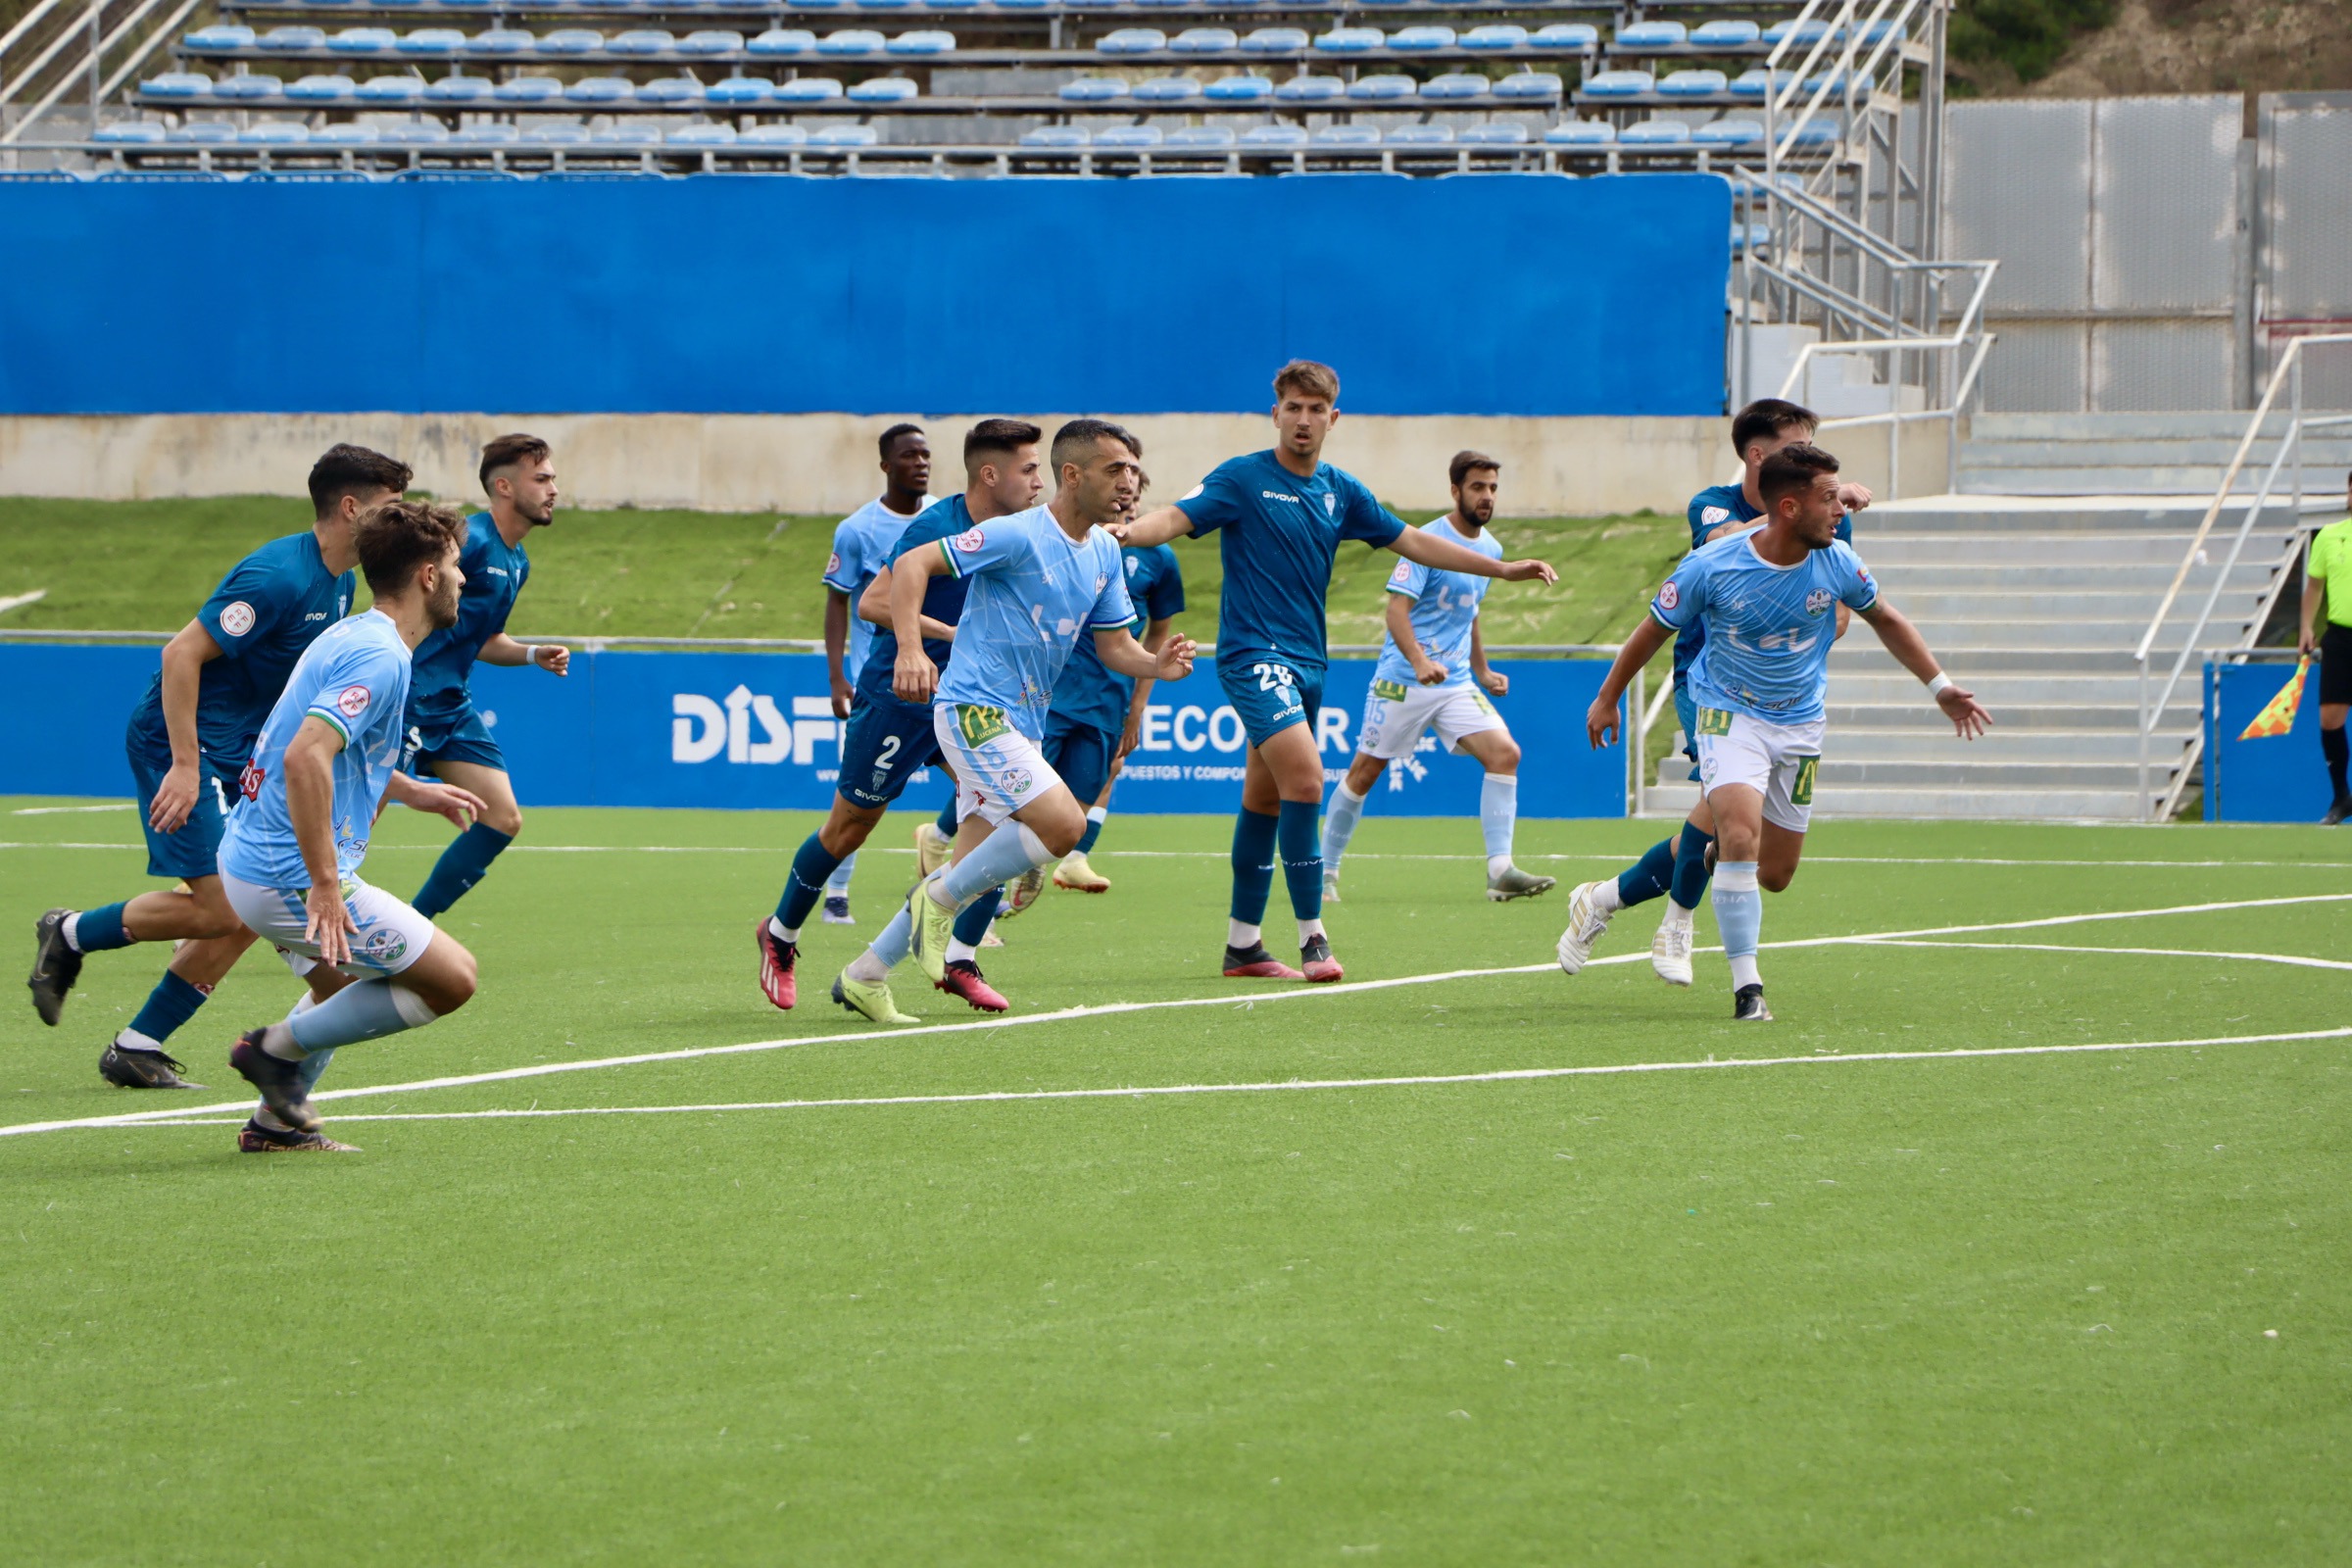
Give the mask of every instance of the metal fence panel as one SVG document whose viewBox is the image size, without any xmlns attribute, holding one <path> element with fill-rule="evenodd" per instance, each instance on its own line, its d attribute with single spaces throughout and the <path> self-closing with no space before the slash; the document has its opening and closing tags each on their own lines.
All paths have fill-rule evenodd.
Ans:
<svg viewBox="0 0 2352 1568">
<path fill-rule="evenodd" d="M 2242 123 L 2242 102 L 2233 95 L 2113 99 L 2097 101 L 2095 155 L 2090 192 L 2092 309 L 2100 311 L 2212 311 L 2226 315 L 2232 305 L 2235 280 L 2233 250 L 2237 228 L 2236 150 Z M 2179 408 L 2227 406 L 2172 404 Z"/>
<path fill-rule="evenodd" d="M 2233 322 L 2226 316 L 2220 318 L 2118 319 L 2092 323 L 2089 338 L 2089 377 L 2084 408 L 2104 413 L 2225 410 L 2234 402 L 2233 349 L 2235 334 Z"/>
<path fill-rule="evenodd" d="M 1999 337 L 1982 368 L 1983 408 L 1987 413 L 2032 413 L 2082 410 L 2087 384 L 2085 329 L 2080 321 L 1994 320 Z"/>
<path fill-rule="evenodd" d="M 2089 221 L 2092 123 L 2090 101 L 1955 103 L 1948 111 L 1946 256 L 1998 258 L 2000 263 L 1987 303 L 1990 308 L 2082 312 L 2089 307 Z"/>
<path fill-rule="evenodd" d="M 2265 94 L 2260 106 L 2262 126 L 2259 338 L 2265 376 L 2279 347 L 2291 336 L 2352 330 L 2352 93 Z M 2307 357 L 2305 398 L 2307 407 L 2352 409 L 2352 352 L 2331 348 Z"/>
</svg>

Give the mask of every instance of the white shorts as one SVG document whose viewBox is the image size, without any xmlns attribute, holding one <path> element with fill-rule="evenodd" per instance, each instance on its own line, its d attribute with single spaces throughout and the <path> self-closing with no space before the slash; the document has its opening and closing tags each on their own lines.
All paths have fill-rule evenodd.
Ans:
<svg viewBox="0 0 2352 1568">
<path fill-rule="evenodd" d="M 1013 727 L 1002 710 L 988 707 L 940 703 L 935 705 L 933 723 L 938 744 L 956 780 L 957 820 L 976 814 L 993 826 L 1003 822 L 1063 782 L 1034 742 Z"/>
<path fill-rule="evenodd" d="M 351 877 L 341 884 L 346 907 L 357 930 L 350 936 L 351 957 L 337 968 L 360 979 L 400 974 L 421 957 L 436 929 L 430 919 L 397 897 Z M 306 939 L 308 890 L 268 888 L 243 881 L 223 871 L 221 878 L 228 902 L 240 920 L 263 940 L 273 944 L 297 975 L 307 974 L 319 957 L 319 948 Z"/>
<path fill-rule="evenodd" d="M 1508 728 L 1483 692 L 1473 685 L 1428 687 L 1375 679 L 1367 696 L 1356 749 L 1360 754 L 1387 761 L 1410 754 L 1425 730 L 1434 727 L 1448 751 L 1459 754 L 1461 740 L 1468 735 Z"/>
<path fill-rule="evenodd" d="M 1702 790 L 1709 793 L 1723 785 L 1745 785 L 1763 794 L 1763 818 L 1776 825 L 1798 834 L 1807 830 L 1825 723 L 1819 719 L 1788 726 L 1703 707 L 1697 710 L 1696 743 Z"/>
</svg>

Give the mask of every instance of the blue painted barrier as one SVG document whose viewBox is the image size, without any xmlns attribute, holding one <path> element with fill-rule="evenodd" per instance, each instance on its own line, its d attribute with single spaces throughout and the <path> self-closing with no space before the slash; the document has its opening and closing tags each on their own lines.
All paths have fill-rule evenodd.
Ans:
<svg viewBox="0 0 2352 1568">
<path fill-rule="evenodd" d="M 2294 673 L 2292 662 L 2235 664 L 2209 662 L 2204 666 L 2205 727 L 2203 816 L 2206 821 L 2272 822 L 2316 822 L 2330 805 L 2330 791 L 2318 739 L 2318 671 L 2316 662 L 2289 733 L 2241 741 L 2238 737 Z"/>
<path fill-rule="evenodd" d="M 536 670 L 476 666 L 473 689 L 526 805 L 825 809 L 838 780 L 840 724 L 830 713 L 825 661 L 813 655 L 601 651 L 576 655 L 566 679 Z M 131 789 L 121 739 L 129 711 L 158 665 L 158 649 L 0 643 L 0 733 L 39 740 L 0 754 L 0 794 L 122 797 Z M 1523 817 L 1612 817 L 1624 814 L 1626 768 L 1622 745 L 1594 753 L 1584 739 L 1583 717 L 1607 669 L 1605 662 L 1495 662 L 1514 683 L 1500 707 L 1524 752 L 1518 807 Z M 1240 724 L 1205 663 L 1189 680 L 1158 686 L 1114 804 L 1122 813 L 1229 812 L 1238 808 L 1245 748 Z M 1394 765 L 1367 809 L 1373 815 L 1475 815 L 1482 765 L 1443 753 L 1432 735 L 1421 751 Z M 1331 666 L 1319 732 L 1329 778 L 1350 760 L 1373 662 L 1349 660 Z M 945 774 L 931 773 L 908 790 L 908 804 L 931 809 L 945 796 Z"/>
</svg>

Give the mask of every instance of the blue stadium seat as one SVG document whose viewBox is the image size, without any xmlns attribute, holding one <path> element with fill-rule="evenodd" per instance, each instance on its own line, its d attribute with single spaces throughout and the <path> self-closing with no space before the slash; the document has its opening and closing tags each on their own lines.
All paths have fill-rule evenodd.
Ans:
<svg viewBox="0 0 2352 1568">
<path fill-rule="evenodd" d="M 910 77 L 894 75 L 866 79 L 850 87 L 846 95 L 850 100 L 862 103 L 898 103 L 917 97 L 920 92 L 919 84 Z"/>
<path fill-rule="evenodd" d="M 666 53 L 674 49 L 676 41 L 673 35 L 664 29 L 636 28 L 621 32 L 607 42 L 606 48 L 609 53 L 627 55 L 647 55 Z"/>
<path fill-rule="evenodd" d="M 438 121 L 431 119 L 419 119 L 407 122 L 378 127 L 380 140 L 387 143 L 406 145 L 439 144 L 448 142 L 453 138 L 450 129 Z"/>
<path fill-rule="evenodd" d="M 1373 27 L 1348 27 L 1341 26 L 1316 36 L 1313 41 L 1314 48 L 1320 51 L 1335 53 L 1363 53 L 1381 49 L 1386 41 L 1381 29 Z"/>
<path fill-rule="evenodd" d="M 663 133 L 657 123 L 641 119 L 619 117 L 606 126 L 590 129 L 589 140 L 592 145 L 622 147 L 658 145 L 663 140 Z"/>
<path fill-rule="evenodd" d="M 527 74 L 516 76 L 501 83 L 494 89 L 494 99 L 500 103 L 522 104 L 547 102 L 560 99 L 564 90 L 563 83 L 554 77 Z"/>
<path fill-rule="evenodd" d="M 1678 70 L 1668 74 L 1655 89 L 1664 97 L 1706 97 L 1725 92 L 1727 84 L 1724 73 L 1713 70 Z"/>
<path fill-rule="evenodd" d="M 1761 99 L 1768 96 L 1771 89 L 1773 73 L 1760 67 L 1743 72 L 1729 82 L 1728 89 L 1735 97 Z"/>
<path fill-rule="evenodd" d="M 699 79 L 688 74 L 676 76 L 659 77 L 636 86 L 637 102 L 668 105 L 696 104 L 705 101 L 708 91 Z"/>
<path fill-rule="evenodd" d="M 1693 47 L 1743 47 L 1757 42 L 1761 32 L 1756 23 L 1744 20 L 1719 20 L 1703 24 L 1690 34 L 1690 41 Z"/>
<path fill-rule="evenodd" d="M 729 105 L 764 103 L 774 98 L 775 84 L 762 77 L 736 75 L 710 84 L 706 90 L 707 99 L 713 104 Z"/>
<path fill-rule="evenodd" d="M 1662 120 L 1647 120 L 1626 127 L 1619 134 L 1618 139 L 1621 144 L 1638 145 L 1671 145 L 1688 144 L 1691 139 L 1690 127 L 1683 122 Z"/>
<path fill-rule="evenodd" d="M 1195 78 L 1183 75 L 1167 75 L 1147 79 L 1134 85 L 1133 95 L 1138 101 L 1152 102 L 1183 102 L 1198 98 L 1202 94 L 1201 84 Z"/>
<path fill-rule="evenodd" d="M 468 53 L 477 56 L 506 56 L 526 54 L 535 50 L 537 39 L 527 30 L 504 27 L 494 27 L 475 34 L 468 42 Z"/>
<path fill-rule="evenodd" d="M 1276 99 L 1288 102 L 1322 102 L 1346 98 L 1348 82 L 1338 76 L 1309 74 L 1283 79 L 1276 84 Z"/>
<path fill-rule="evenodd" d="M 590 140 L 590 133 L 586 125 L 577 122 L 550 122 L 535 125 L 525 132 L 524 141 L 533 145 L 556 146 L 586 145 Z"/>
<path fill-rule="evenodd" d="M 803 127 L 787 123 L 770 122 L 759 124 L 738 134 L 738 145 L 782 146 L 795 147 L 805 145 L 808 135 Z"/>
<path fill-rule="evenodd" d="M 1546 144 L 1580 146 L 1612 144 L 1616 139 L 1615 127 L 1606 122 L 1568 121 L 1552 126 L 1544 131 L 1544 139 Z"/>
<path fill-rule="evenodd" d="M 731 55 L 743 51 L 746 41 L 740 32 L 724 29 L 699 29 L 691 32 L 677 43 L 678 53 L 691 56 Z"/>
<path fill-rule="evenodd" d="M 355 26 L 342 29 L 326 40 L 326 47 L 331 51 L 341 53 L 374 53 L 391 51 L 396 47 L 397 37 L 390 29 L 382 27 Z"/>
<path fill-rule="evenodd" d="M 666 144 L 695 147 L 729 146 L 735 144 L 739 135 L 732 125 L 715 122 L 695 122 L 666 131 L 665 140 Z"/>
<path fill-rule="evenodd" d="M 611 104 L 632 101 L 636 95 L 636 86 L 629 78 L 615 76 L 588 76 L 572 82 L 564 89 L 564 96 L 569 102 L 591 104 Z"/>
<path fill-rule="evenodd" d="M 1285 26 L 1269 26 L 1254 29 L 1242 39 L 1241 48 L 1246 52 L 1273 54 L 1298 52 L 1309 47 L 1308 36 L 1304 29 Z"/>
<path fill-rule="evenodd" d="M 446 139 L 455 144 L 494 146 L 517 143 L 520 139 L 520 128 L 512 122 L 478 122 L 460 128 Z"/>
<path fill-rule="evenodd" d="M 1801 25 L 1792 21 L 1783 21 L 1763 29 L 1762 40 L 1769 44 L 1776 44 L 1791 36 L 1799 43 L 1809 45 L 1827 37 L 1829 30 L 1828 24 L 1819 19 L 1805 21 Z"/>
<path fill-rule="evenodd" d="M 1456 35 L 1453 28 L 1441 25 L 1415 25 L 1401 28 L 1389 37 L 1388 46 L 1391 50 L 1404 52 L 1419 52 L 1447 49 L 1455 45 Z"/>
<path fill-rule="evenodd" d="M 224 75 L 214 86 L 214 97 L 243 100 L 272 100 L 282 96 L 283 82 L 277 77 L 260 74 Z"/>
<path fill-rule="evenodd" d="M 1381 142 L 1381 133 L 1376 126 L 1351 123 L 1334 123 L 1318 127 L 1311 133 L 1310 142 L 1317 147 L 1375 147 Z"/>
<path fill-rule="evenodd" d="M 1907 29 L 1886 18 L 1873 22 L 1865 23 L 1851 29 L 1843 27 L 1837 29 L 1837 41 L 1843 43 L 1851 32 L 1865 49 L 1874 46 L 1891 33 L 1894 42 L 1901 43 L 1907 37 Z"/>
<path fill-rule="evenodd" d="M 100 143 L 117 144 L 151 144 L 165 142 L 168 134 L 167 127 L 159 122 L 139 120 L 118 122 L 100 126 L 93 134 L 93 140 Z"/>
<path fill-rule="evenodd" d="M 197 50 L 221 50 L 253 47 L 257 41 L 254 29 L 246 25 L 217 24 L 195 29 L 184 36 L 182 43 L 184 47 Z"/>
<path fill-rule="evenodd" d="M 877 146 L 880 141 L 880 131 L 873 125 L 857 123 L 836 123 L 823 126 L 810 134 L 808 144 L 814 147 L 857 148 Z M 1001 6 L 1006 0 L 999 0 Z"/>
<path fill-rule="evenodd" d="M 802 77 L 778 83 L 775 98 L 780 102 L 816 102 L 837 99 L 843 96 L 844 86 L 839 80 L 828 77 Z"/>
<path fill-rule="evenodd" d="M 325 47 L 326 35 L 323 29 L 308 25 L 286 25 L 271 28 L 257 40 L 257 46 L 265 50 L 293 52 L 318 50 Z"/>
<path fill-rule="evenodd" d="M 1238 74 L 1218 78 L 1204 86 L 1204 98 L 1217 102 L 1259 102 L 1273 97 L 1274 83 L 1267 77 Z"/>
<path fill-rule="evenodd" d="M 1391 127 L 1385 132 L 1384 140 L 1391 145 L 1414 146 L 1451 145 L 1455 137 L 1451 127 L 1439 124 L 1411 123 Z"/>
<path fill-rule="evenodd" d="M 289 100 L 309 102 L 337 102 L 350 100 L 356 93 L 356 82 L 348 74 L 307 74 L 286 86 L 285 95 Z"/>
<path fill-rule="evenodd" d="M 1616 70 L 1598 73 L 1585 81 L 1583 91 L 1592 97 L 1631 97 L 1646 95 L 1654 90 L 1655 80 L 1650 73 L 1631 70 Z"/>
<path fill-rule="evenodd" d="M 993 0 L 996 7 L 1002 10 L 1045 10 L 1053 0 Z"/>
<path fill-rule="evenodd" d="M 785 0 L 792 10 L 837 10 L 842 8 L 844 0 Z"/>
<path fill-rule="evenodd" d="M 443 56 L 462 52 L 466 46 L 467 40 L 463 32 L 455 28 L 427 27 L 413 30 L 400 38 L 396 47 L 400 53 L 432 56 Z"/>
<path fill-rule="evenodd" d="M 1123 27 L 1106 34 L 1098 40 L 1095 46 L 1098 52 L 1108 54 L 1137 54 L 1157 52 L 1167 48 L 1167 35 L 1158 29 L 1139 27 Z"/>
<path fill-rule="evenodd" d="M 1674 22 L 1648 21 L 1618 29 L 1613 40 L 1613 47 L 1622 50 L 1679 48 L 1688 41 L 1688 29 L 1684 24 Z"/>
<path fill-rule="evenodd" d="M 602 34 L 591 29 L 579 28 L 564 28 L 549 32 L 538 39 L 537 52 L 543 55 L 572 55 L 603 50 L 605 41 Z"/>
<path fill-rule="evenodd" d="M 861 29 L 843 29 L 826 34 L 817 43 L 817 53 L 828 56 L 858 56 L 882 51 L 885 46 L 884 36 L 877 31 Z"/>
<path fill-rule="evenodd" d="M 1460 131 L 1458 139 L 1463 143 L 1477 145 L 1525 145 L 1531 140 L 1529 128 L 1521 123 L 1510 122 L 1493 122 L 1466 127 Z"/>
<path fill-rule="evenodd" d="M 912 0 L 856 0 L 859 8 L 869 10 L 902 10 L 907 8 Z"/>
<path fill-rule="evenodd" d="M 1742 146 L 1761 142 L 1763 132 L 1761 123 L 1753 121 L 1725 119 L 1706 123 L 1693 128 L 1692 139 L 1695 143 L 1712 146 Z"/>
<path fill-rule="evenodd" d="M 1177 128 L 1167 134 L 1165 145 L 1171 148 L 1200 150 L 1233 148 L 1237 139 L 1231 127 L 1220 125 L 1194 125 Z"/>
<path fill-rule="evenodd" d="M 1857 72 L 1850 76 L 1843 73 L 1833 71 L 1818 74 L 1804 80 L 1800 91 L 1808 98 L 1826 87 L 1832 98 L 1842 97 L 1850 80 L 1857 90 L 1867 91 L 1868 80 Z M 1830 100 L 1825 99 L 1825 108 Z"/>
<path fill-rule="evenodd" d="M 143 95 L 161 98 L 194 98 L 211 96 L 215 81 L 208 74 L 172 71 L 142 81 L 140 88 Z"/>
<path fill-rule="evenodd" d="M 377 125 L 361 122 L 331 123 L 312 130 L 311 140 L 313 144 L 349 145 L 366 145 L 375 143 L 381 139 L 381 131 Z"/>
<path fill-rule="evenodd" d="M 1128 97 L 1130 85 L 1124 78 L 1113 76 L 1080 76 L 1064 83 L 1057 90 L 1057 96 L 1063 100 L 1075 102 L 1103 102 Z"/>
<path fill-rule="evenodd" d="M 795 56 L 814 53 L 817 43 L 813 33 L 803 29 L 774 28 L 762 32 L 752 38 L 747 45 L 748 52 L 756 56 Z"/>
<path fill-rule="evenodd" d="M 1245 148 L 1263 149 L 1289 149 L 1306 146 L 1309 141 L 1308 131 L 1292 123 L 1279 122 L 1251 126 L 1238 137 L 1239 145 Z"/>
<path fill-rule="evenodd" d="M 1450 73 L 1433 77 L 1421 84 L 1418 95 L 1423 99 L 1449 101 L 1475 99 L 1487 96 L 1492 86 L 1485 75 L 1466 73 Z"/>
<path fill-rule="evenodd" d="M 918 29 L 901 33 L 891 38 L 885 47 L 886 53 L 905 56 L 925 56 L 952 53 L 957 48 L 956 34 L 944 30 Z"/>
<path fill-rule="evenodd" d="M 1169 48 L 1178 53 L 1214 53 L 1229 52 L 1238 48 L 1238 37 L 1232 28 L 1204 26 L 1185 29 L 1172 42 Z"/>
<path fill-rule="evenodd" d="M 1460 37 L 1460 46 L 1475 52 L 1516 50 L 1527 46 L 1529 39 L 1528 29 L 1520 25 L 1508 24 L 1492 24 L 1474 27 Z"/>
<path fill-rule="evenodd" d="M 222 143 L 234 141 L 239 130 L 233 122 L 213 121 L 189 121 L 168 131 L 168 140 L 176 143 Z"/>
<path fill-rule="evenodd" d="M 1833 117 L 1817 116 L 1796 128 L 1792 145 L 1798 147 L 1816 147 L 1836 142 L 1839 137 L 1839 129 Z M 1789 133 L 1785 127 L 1779 134 L 1785 136 Z"/>
<path fill-rule="evenodd" d="M 406 75 L 384 75 L 369 78 L 360 83 L 355 97 L 361 102 L 404 104 L 421 102 L 426 84 L 420 77 Z"/>
<path fill-rule="evenodd" d="M 1564 84 L 1559 76 L 1550 73 L 1519 72 L 1497 78 L 1492 85 L 1495 97 L 1511 100 L 1552 101 L 1564 95 Z"/>
<path fill-rule="evenodd" d="M 1389 101 L 1408 99 L 1414 96 L 1417 85 L 1411 77 L 1396 74 L 1381 74 L 1357 78 L 1348 86 L 1348 98 L 1358 101 Z"/>
<path fill-rule="evenodd" d="M 1589 24 L 1574 23 L 1548 24 L 1536 30 L 1528 39 L 1530 46 L 1546 49 L 1579 51 L 1593 49 L 1598 43 L 1597 29 Z"/>
<path fill-rule="evenodd" d="M 1101 148 L 1122 148 L 1133 149 L 1157 147 L 1163 143 L 1164 133 L 1157 127 L 1147 125 L 1116 125 L 1094 132 L 1094 145 Z"/>
<path fill-rule="evenodd" d="M 489 77 L 453 74 L 427 83 L 424 95 L 425 101 L 439 103 L 468 103 L 486 101 L 492 97 L 495 84 Z"/>
<path fill-rule="evenodd" d="M 1086 128 L 1072 125 L 1046 125 L 1021 133 L 1019 145 L 1036 148 L 1068 149 L 1083 148 L 1091 145 L 1093 135 Z"/>
</svg>

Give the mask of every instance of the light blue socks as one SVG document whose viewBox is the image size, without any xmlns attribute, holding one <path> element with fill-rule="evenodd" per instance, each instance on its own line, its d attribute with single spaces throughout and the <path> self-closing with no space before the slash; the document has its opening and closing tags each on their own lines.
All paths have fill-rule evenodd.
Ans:
<svg viewBox="0 0 2352 1568">
<path fill-rule="evenodd" d="M 417 995 L 393 980 L 381 978 L 356 982 L 342 989 L 322 1004 L 294 1015 L 287 1024 L 295 1044 L 308 1053 L 379 1038 L 430 1023 L 436 1017 Z"/>
<path fill-rule="evenodd" d="M 993 887 L 1019 878 L 1027 872 L 1055 858 L 1030 827 L 1013 820 L 1000 824 L 980 846 L 939 874 L 935 886 L 948 897 L 942 902 L 958 910 Z"/>
<path fill-rule="evenodd" d="M 853 851 L 850 856 L 842 859 L 829 876 L 825 885 L 826 897 L 847 897 L 857 858 L 857 852 Z"/>
<path fill-rule="evenodd" d="M 1511 856 L 1516 813 L 1517 776 L 1487 773 L 1483 778 L 1480 808 L 1480 818 L 1491 874 L 1496 869 L 1494 862 L 1498 859 L 1507 864 Z"/>
<path fill-rule="evenodd" d="M 1321 855 L 1326 873 L 1335 872 L 1339 867 L 1359 822 L 1366 798 L 1351 793 L 1344 781 L 1335 787 L 1324 815 L 1321 845 Z"/>
<path fill-rule="evenodd" d="M 1719 934 L 1732 970 L 1734 990 L 1761 982 L 1756 958 L 1760 938 L 1762 904 L 1757 877 L 1757 862 L 1719 860 L 1713 877 L 1712 904 Z"/>
</svg>

